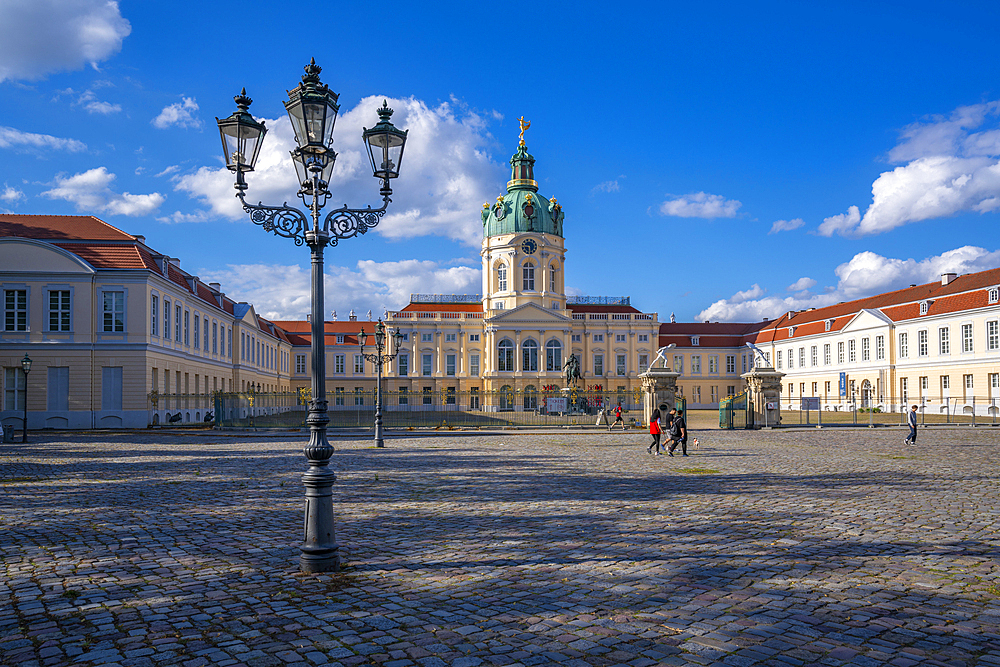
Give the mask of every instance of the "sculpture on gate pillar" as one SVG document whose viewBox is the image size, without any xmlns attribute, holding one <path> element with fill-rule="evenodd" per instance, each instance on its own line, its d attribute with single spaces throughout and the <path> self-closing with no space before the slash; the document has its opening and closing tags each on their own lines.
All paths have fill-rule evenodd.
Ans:
<svg viewBox="0 0 1000 667">
<path fill-rule="evenodd" d="M 575 354 L 570 354 L 563 368 L 566 373 L 566 382 L 567 386 L 575 386 L 581 377 L 580 370 L 580 365 Z"/>
</svg>

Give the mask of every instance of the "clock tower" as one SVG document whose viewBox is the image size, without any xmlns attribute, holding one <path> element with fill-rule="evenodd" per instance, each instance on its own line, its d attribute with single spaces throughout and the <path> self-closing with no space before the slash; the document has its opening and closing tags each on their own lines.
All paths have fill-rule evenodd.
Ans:
<svg viewBox="0 0 1000 667">
<path fill-rule="evenodd" d="M 563 233 L 563 211 L 555 198 L 549 199 L 538 194 L 538 186 L 533 173 L 535 158 L 528 153 L 523 136 L 528 124 L 522 120 L 520 142 L 510 161 L 512 172 L 505 194 L 483 205 L 481 215 L 483 227 L 482 257 L 483 281 L 483 312 L 510 310 L 530 303 L 542 308 L 565 314 L 566 302 L 564 283 L 565 251 Z"/>
</svg>

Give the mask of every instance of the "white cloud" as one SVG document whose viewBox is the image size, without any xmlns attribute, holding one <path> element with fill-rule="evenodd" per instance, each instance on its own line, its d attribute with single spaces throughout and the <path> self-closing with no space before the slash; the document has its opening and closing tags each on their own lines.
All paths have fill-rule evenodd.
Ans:
<svg viewBox="0 0 1000 667">
<path fill-rule="evenodd" d="M 109 186 L 116 178 L 115 174 L 109 173 L 104 166 L 71 176 L 57 175 L 55 181 L 55 187 L 41 194 L 46 197 L 65 200 L 74 204 L 78 210 L 90 213 L 104 213 L 112 215 L 139 216 L 149 214 L 158 209 L 165 199 L 164 195 L 157 193 L 134 195 L 127 192 L 119 194 L 112 191 Z"/>
<path fill-rule="evenodd" d="M 0 3 L 0 80 L 31 80 L 38 79 L 52 72 L 78 69 L 89 63 L 96 69 L 97 63 L 117 53 L 121 48 L 122 42 L 131 32 L 131 25 L 121 14 L 117 2 L 106 0 L 7 0 Z"/>
<path fill-rule="evenodd" d="M 926 121 L 912 124 L 903 130 L 900 142 L 887 154 L 890 161 L 907 163 L 879 175 L 872 185 L 872 202 L 862 217 L 858 208 L 852 206 L 848 213 L 827 218 L 817 231 L 822 235 L 861 236 L 882 233 L 906 224 L 968 212 L 986 213 L 1000 208 L 1000 127 L 996 127 L 1000 118 L 1000 101 L 957 108 L 948 118 L 936 116 Z M 973 131 L 989 123 L 982 131 Z"/>
<path fill-rule="evenodd" d="M 10 203 L 15 203 L 26 198 L 24 194 L 21 190 L 9 186 L 5 183 L 2 193 L 0 193 L 0 200 Z"/>
<path fill-rule="evenodd" d="M 158 116 L 151 121 L 154 127 L 162 130 L 174 125 L 184 128 L 194 128 L 202 126 L 201 119 L 194 116 L 194 112 L 198 111 L 199 107 L 194 98 L 182 97 L 182 101 L 169 105 L 162 110 Z"/>
<path fill-rule="evenodd" d="M 203 222 L 209 219 L 208 213 L 202 210 L 196 210 L 191 213 L 185 213 L 176 211 L 168 216 L 156 218 L 159 222 L 168 223 L 184 223 Z"/>
<path fill-rule="evenodd" d="M 327 318 L 331 310 L 337 310 L 340 319 L 345 319 L 352 308 L 361 315 L 372 309 L 374 316 L 382 315 L 383 309 L 397 310 L 408 304 L 410 293 L 437 293 L 456 294 L 479 293 L 481 286 L 481 272 L 479 268 L 460 266 L 443 266 L 437 262 L 413 260 L 394 262 L 377 262 L 363 259 L 354 268 L 326 265 L 325 285 Z M 310 272 L 299 265 L 252 264 L 248 265 L 230 265 L 224 270 L 198 272 L 203 281 L 219 281 L 229 297 L 252 303 L 259 314 L 274 320 L 304 319 L 310 311 Z"/>
<path fill-rule="evenodd" d="M 758 321 L 765 317 L 773 319 L 788 311 L 827 306 L 840 302 L 854 300 L 906 287 L 910 284 L 922 284 L 939 280 L 942 273 L 951 272 L 962 274 L 979 272 L 1000 266 L 1000 251 L 992 251 L 972 246 L 964 246 L 923 260 L 887 258 L 869 251 L 859 253 L 835 269 L 836 284 L 828 287 L 818 294 L 803 292 L 784 297 L 768 294 L 756 284 L 750 289 L 714 303 L 696 316 L 695 321 Z M 817 282 L 804 277 L 788 288 L 790 292 L 811 287 Z"/>
<path fill-rule="evenodd" d="M 722 196 L 699 192 L 685 195 L 666 200 L 660 207 L 660 211 L 663 215 L 681 217 L 716 218 L 731 218 L 736 216 L 738 209 L 742 206 L 741 202 L 734 200 L 727 200 Z"/>
<path fill-rule="evenodd" d="M 431 108 L 422 101 L 410 98 L 388 101 L 396 111 L 392 119 L 397 128 L 410 130 L 398 179 L 393 182 L 393 200 L 376 231 L 389 238 L 400 239 L 437 234 L 477 248 L 481 241 L 481 221 L 476 213 L 483 202 L 496 199 L 509 173 L 486 152 L 492 140 L 487 127 L 487 117 L 447 102 Z M 364 98 L 356 107 L 342 112 L 337 121 L 335 147 L 339 154 L 332 178 L 330 207 L 380 205 L 378 194 L 379 182 L 371 176 L 369 161 L 361 137 L 364 126 L 372 127 L 378 120 L 375 110 L 383 103 L 383 96 Z M 295 201 L 297 188 L 289 151 L 296 147 L 288 118 L 266 120 L 268 129 L 254 173 L 248 174 L 247 202 L 273 204 Z M 236 220 L 247 218 L 233 192 L 234 176 L 225 168 L 202 167 L 195 172 L 175 177 L 175 188 L 203 201 L 213 214 Z"/>
<path fill-rule="evenodd" d="M 608 193 L 620 191 L 620 186 L 617 178 L 614 180 L 606 181 L 598 184 L 591 189 L 591 194 L 595 194 L 599 192 L 604 192 Z"/>
<path fill-rule="evenodd" d="M 786 288 L 786 291 L 798 291 L 807 290 L 818 284 L 814 279 L 807 277 L 802 277 L 794 283 Z"/>
<path fill-rule="evenodd" d="M 797 218 L 790 220 L 778 220 L 773 223 L 771 228 L 768 234 L 774 234 L 783 231 L 788 231 L 796 229 L 803 226 L 805 224 L 803 218 Z"/>
<path fill-rule="evenodd" d="M 0 127 L 0 148 L 8 148 L 51 149 L 59 151 L 80 152 L 86 150 L 86 144 L 77 140 L 60 138 L 49 135 L 38 134 L 25 132 L 9 127 Z"/>
<path fill-rule="evenodd" d="M 96 113 L 104 115 L 120 112 L 122 108 L 120 105 L 106 102 L 98 100 L 95 93 L 90 90 L 86 90 L 81 94 L 76 103 L 83 106 L 89 113 Z"/>
</svg>

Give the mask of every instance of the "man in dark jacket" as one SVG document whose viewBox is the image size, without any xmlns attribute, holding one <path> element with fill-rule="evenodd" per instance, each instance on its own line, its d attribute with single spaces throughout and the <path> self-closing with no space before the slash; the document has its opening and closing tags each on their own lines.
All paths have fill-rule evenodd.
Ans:
<svg viewBox="0 0 1000 667">
<path fill-rule="evenodd" d="M 679 443 L 681 446 L 683 455 L 688 457 L 687 448 L 687 432 L 686 423 L 683 417 L 683 409 L 677 409 L 670 412 L 675 413 L 670 428 L 670 445 L 668 449 L 669 456 L 673 456 L 673 453 Z"/>
</svg>

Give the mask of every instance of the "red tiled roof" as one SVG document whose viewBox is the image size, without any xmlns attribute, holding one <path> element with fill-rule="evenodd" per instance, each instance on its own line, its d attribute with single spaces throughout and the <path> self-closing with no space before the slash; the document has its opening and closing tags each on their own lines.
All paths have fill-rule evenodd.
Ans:
<svg viewBox="0 0 1000 667">
<path fill-rule="evenodd" d="M 661 347 L 674 343 L 678 347 L 695 347 L 691 341 L 691 337 L 696 336 L 700 338 L 698 347 L 709 348 L 715 348 L 726 347 L 731 348 L 744 346 L 746 342 L 753 340 L 756 332 L 767 324 L 767 322 L 745 323 L 713 322 L 687 323 L 669 322 L 660 324 L 658 344 Z"/>
<path fill-rule="evenodd" d="M 155 268 L 155 263 L 147 253 L 142 253 L 136 245 L 119 245 L 66 243 L 52 242 L 52 245 L 59 247 L 76 255 L 98 269 L 148 269 L 150 262 Z"/>
<path fill-rule="evenodd" d="M 374 333 L 374 328 L 377 322 L 355 320 L 357 321 L 324 321 L 324 330 L 326 334 L 336 333 L 345 334 L 357 334 L 363 326 L 369 334 Z M 290 333 L 299 333 L 309 335 L 311 334 L 311 323 L 307 320 L 293 320 L 291 321 L 274 321 L 274 324 Z"/>
<path fill-rule="evenodd" d="M 0 214 L 0 236 L 9 237 L 13 236 L 43 240 L 56 240 L 133 241 L 134 237 L 93 216 L 32 215 L 14 214 Z"/>
</svg>

